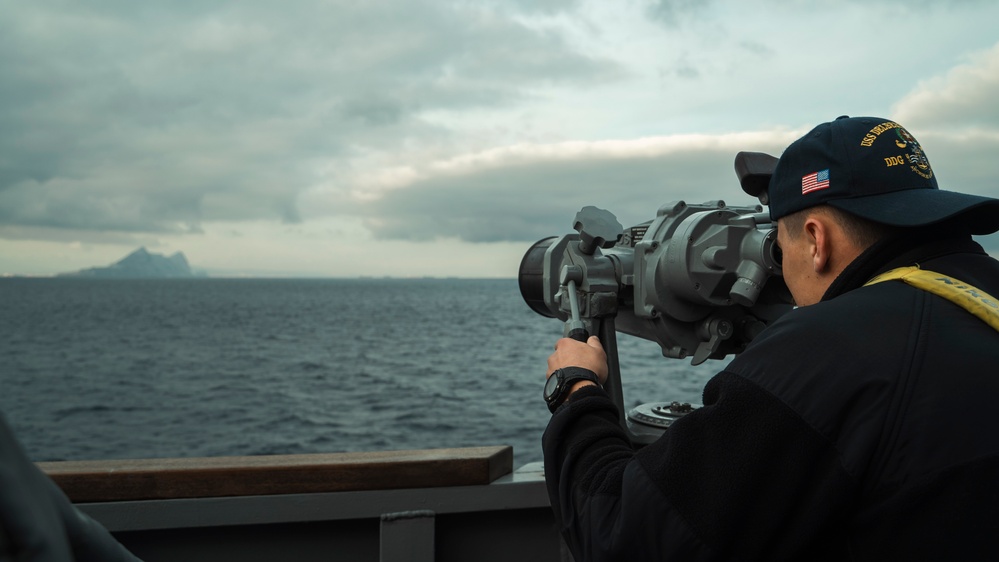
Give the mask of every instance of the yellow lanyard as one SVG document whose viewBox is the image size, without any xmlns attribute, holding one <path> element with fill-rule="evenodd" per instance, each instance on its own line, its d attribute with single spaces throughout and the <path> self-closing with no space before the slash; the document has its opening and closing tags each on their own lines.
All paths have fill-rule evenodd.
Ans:
<svg viewBox="0 0 999 562">
<path fill-rule="evenodd" d="M 985 292 L 963 282 L 939 273 L 920 269 L 915 266 L 895 268 L 878 276 L 867 282 L 865 286 L 891 280 L 901 280 L 910 285 L 942 297 L 958 305 L 985 322 L 994 329 L 999 331 L 999 300 Z"/>
</svg>

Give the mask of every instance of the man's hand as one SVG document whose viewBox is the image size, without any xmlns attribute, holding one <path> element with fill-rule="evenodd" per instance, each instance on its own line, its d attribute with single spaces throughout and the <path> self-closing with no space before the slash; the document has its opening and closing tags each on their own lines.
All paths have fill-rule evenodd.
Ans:
<svg viewBox="0 0 999 562">
<path fill-rule="evenodd" d="M 585 343 L 568 338 L 559 339 L 555 345 L 555 351 L 548 357 L 546 377 L 550 377 L 555 370 L 568 367 L 581 367 L 594 372 L 598 377 L 602 385 L 607 380 L 608 369 L 606 354 L 598 337 L 591 335 Z M 578 381 L 571 390 L 574 391 L 583 386 L 594 385 L 589 381 Z"/>
</svg>

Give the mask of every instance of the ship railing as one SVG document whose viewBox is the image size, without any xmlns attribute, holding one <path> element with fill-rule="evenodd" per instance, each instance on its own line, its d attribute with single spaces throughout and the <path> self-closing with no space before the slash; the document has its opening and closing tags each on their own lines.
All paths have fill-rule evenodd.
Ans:
<svg viewBox="0 0 999 562">
<path fill-rule="evenodd" d="M 327 454 L 49 462 L 39 464 L 79 508 L 106 526 L 120 541 L 146 562 L 165 560 L 266 560 L 325 561 L 336 560 L 394 562 L 544 560 L 567 560 L 553 520 L 540 462 L 513 469 L 513 452 L 510 446 L 485 447 Z"/>
</svg>

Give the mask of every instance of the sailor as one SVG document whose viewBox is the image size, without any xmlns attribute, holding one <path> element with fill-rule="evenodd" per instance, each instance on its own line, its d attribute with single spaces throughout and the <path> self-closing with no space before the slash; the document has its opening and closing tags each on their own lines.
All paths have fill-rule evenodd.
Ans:
<svg viewBox="0 0 999 562">
<path fill-rule="evenodd" d="M 820 125 L 786 148 L 769 183 L 770 215 L 777 223 L 784 278 L 798 307 L 766 328 L 744 351 L 705 385 L 702 407 L 675 422 L 660 439 L 636 452 L 623 433 L 613 403 L 599 385 L 607 374 L 606 357 L 597 337 L 584 342 L 561 338 L 548 361 L 548 375 L 561 368 L 579 375 L 553 416 L 543 438 L 547 485 L 556 518 L 577 562 L 596 560 L 999 560 L 999 265 L 971 237 L 999 231 L 999 200 L 942 190 L 922 146 L 900 124 L 884 118 L 845 117 Z"/>
</svg>

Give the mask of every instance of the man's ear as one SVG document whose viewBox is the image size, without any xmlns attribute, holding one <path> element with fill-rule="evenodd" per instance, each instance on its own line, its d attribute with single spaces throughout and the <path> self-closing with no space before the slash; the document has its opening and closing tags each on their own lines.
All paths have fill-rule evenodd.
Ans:
<svg viewBox="0 0 999 562">
<path fill-rule="evenodd" d="M 817 214 L 813 214 L 807 218 L 804 224 L 804 232 L 805 236 L 813 262 L 813 270 L 818 274 L 823 274 L 829 267 L 831 248 L 831 237 L 830 225 L 825 221 L 823 216 Z"/>
</svg>

